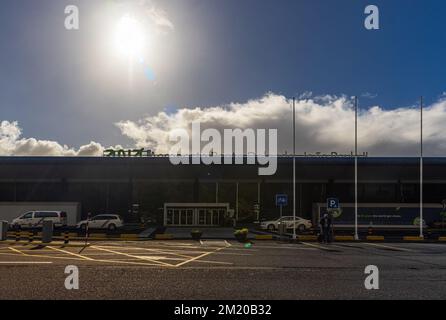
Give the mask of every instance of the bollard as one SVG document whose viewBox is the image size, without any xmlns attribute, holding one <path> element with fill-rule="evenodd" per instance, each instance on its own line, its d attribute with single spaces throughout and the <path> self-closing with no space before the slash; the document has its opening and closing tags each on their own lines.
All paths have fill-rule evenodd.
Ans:
<svg viewBox="0 0 446 320">
<path fill-rule="evenodd" d="M 15 241 L 18 242 L 19 242 L 21 237 L 20 236 L 20 231 L 17 230 L 15 233 Z"/>
<path fill-rule="evenodd" d="M 28 234 L 28 239 L 29 243 L 35 242 L 34 241 L 34 231 L 30 231 Z"/>
<path fill-rule="evenodd" d="M 373 235 L 373 225 L 371 222 L 368 228 L 368 234 L 369 236 Z"/>
<path fill-rule="evenodd" d="M 65 245 L 69 244 L 69 234 L 70 233 L 66 232 L 64 234 L 64 243 Z"/>
<path fill-rule="evenodd" d="M 43 221 L 42 236 L 42 243 L 50 243 L 52 242 L 53 232 L 53 222 L 51 221 Z"/>
<path fill-rule="evenodd" d="M 9 225 L 7 221 L 0 221 L 0 241 L 8 240 L 7 239 L 7 233 L 8 227 Z"/>
</svg>

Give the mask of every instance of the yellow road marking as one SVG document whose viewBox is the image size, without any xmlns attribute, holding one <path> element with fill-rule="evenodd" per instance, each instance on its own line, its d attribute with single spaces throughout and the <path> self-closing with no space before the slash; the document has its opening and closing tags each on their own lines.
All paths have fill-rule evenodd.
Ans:
<svg viewBox="0 0 446 320">
<path fill-rule="evenodd" d="M 204 257 L 212 254 L 222 250 L 226 248 L 224 247 L 220 248 L 219 248 L 211 252 L 208 252 L 206 253 L 191 259 L 183 262 L 179 264 L 175 265 L 175 267 L 179 267 L 189 263 L 195 261 Z"/>
<path fill-rule="evenodd" d="M 15 256 L 17 256 L 17 253 L 18 253 L 27 257 L 34 258 L 44 258 L 55 259 L 70 260 L 81 261 L 85 261 L 85 259 L 76 258 L 72 257 L 63 257 L 51 256 L 39 254 L 32 254 L 32 255 L 21 252 L 19 250 L 15 250 L 11 248 L 12 251 L 17 252 L 15 253 L 0 253 L 0 255 Z M 143 266 L 159 266 L 159 264 L 142 263 L 126 261 L 109 260 L 93 259 L 92 262 L 98 262 L 116 264 L 127 264 Z M 141 259 L 137 259 L 135 260 L 139 260 Z"/>
<path fill-rule="evenodd" d="M 28 254 L 21 252 L 17 250 L 18 253 L 27 257 L 40 258 L 59 259 L 69 260 L 82 261 L 83 259 L 67 257 L 60 257 L 53 255 L 35 254 Z M 17 253 L 13 253 L 9 254 L 5 253 L 0 253 L 0 255 L 12 255 L 17 256 Z M 14 249 L 13 251 L 15 251 Z"/>
<path fill-rule="evenodd" d="M 95 246 L 91 246 L 91 248 L 104 251 L 126 256 L 142 260 L 146 261 L 150 261 L 159 265 L 163 265 L 165 266 L 172 267 L 173 265 L 160 261 L 153 260 L 149 258 L 143 258 L 143 259 L 137 256 L 124 253 L 115 251 L 113 250 L 106 249 L 102 247 Z"/>
<path fill-rule="evenodd" d="M 109 246 L 105 246 L 103 247 L 109 248 L 122 250 L 123 249 L 130 251 L 134 250 L 151 251 L 170 255 L 174 255 L 188 259 L 193 258 L 193 256 L 190 256 L 182 254 L 178 254 L 177 251 L 173 250 L 161 249 L 148 248 L 130 247 L 124 247 L 126 248 Z M 195 251 L 197 252 L 192 251 L 188 251 L 188 252 L 197 253 L 205 253 L 209 251 Z"/>
<path fill-rule="evenodd" d="M 26 255 L 28 254 L 26 254 L 21 251 L 19 251 L 19 250 L 12 247 L 9 247 L 9 249 L 13 251 L 22 255 L 28 256 Z"/>
<path fill-rule="evenodd" d="M 94 261 L 94 259 L 78 254 L 68 251 L 61 249 L 60 249 L 53 247 L 48 247 L 49 249 L 60 252 L 77 257 L 85 260 Z"/>
</svg>

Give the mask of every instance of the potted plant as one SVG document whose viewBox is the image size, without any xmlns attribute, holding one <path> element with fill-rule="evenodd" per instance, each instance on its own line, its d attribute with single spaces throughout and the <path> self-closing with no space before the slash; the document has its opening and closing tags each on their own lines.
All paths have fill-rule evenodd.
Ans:
<svg viewBox="0 0 446 320">
<path fill-rule="evenodd" d="M 243 228 L 245 229 L 236 230 L 234 233 L 235 238 L 240 242 L 244 243 L 247 242 L 247 239 L 249 231 L 247 228 Z"/>
<path fill-rule="evenodd" d="M 191 232 L 191 236 L 193 240 L 199 241 L 201 239 L 202 235 L 202 231 L 198 230 L 194 230 L 192 231 Z"/>
</svg>

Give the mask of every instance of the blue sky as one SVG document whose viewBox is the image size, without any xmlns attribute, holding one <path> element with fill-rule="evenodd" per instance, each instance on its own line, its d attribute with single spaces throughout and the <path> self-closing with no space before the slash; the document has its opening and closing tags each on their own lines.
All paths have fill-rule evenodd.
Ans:
<svg viewBox="0 0 446 320">
<path fill-rule="evenodd" d="M 132 143 L 114 123 L 121 121 L 136 121 L 146 116 L 152 116 L 163 110 L 174 112 L 178 108 L 219 106 L 230 103 L 241 103 L 261 97 L 269 92 L 288 97 L 310 91 L 315 95 L 364 95 L 360 102 L 363 108 L 379 105 L 385 109 L 412 106 L 422 94 L 429 104 L 438 101 L 445 89 L 446 30 L 443 16 L 446 6 L 445 1 L 397 0 L 388 1 L 332 0 L 180 0 L 148 1 L 145 7 L 160 10 L 174 27 L 159 33 L 151 46 L 150 55 L 144 63 L 136 66 L 133 84 L 129 86 L 125 65 L 108 52 L 106 41 L 118 19 L 125 11 L 118 0 L 2 0 L 0 14 L 0 36 L 3 42 L 0 52 L 0 86 L 1 120 L 18 122 L 24 136 L 56 141 L 76 148 L 93 140 L 105 145 L 126 144 Z M 369 31 L 364 28 L 364 9 L 369 3 L 379 6 L 381 31 Z M 73 3 L 80 8 L 80 31 L 64 30 L 64 7 Z M 150 68 L 151 78 L 144 77 L 139 68 Z"/>
</svg>

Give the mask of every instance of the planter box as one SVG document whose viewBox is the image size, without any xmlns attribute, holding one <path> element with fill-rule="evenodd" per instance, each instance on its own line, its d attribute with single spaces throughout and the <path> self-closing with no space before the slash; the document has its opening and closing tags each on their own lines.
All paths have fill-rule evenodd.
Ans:
<svg viewBox="0 0 446 320">
<path fill-rule="evenodd" d="M 202 236 L 202 232 L 191 232 L 191 235 L 192 239 L 197 241 L 201 240 Z"/>
<path fill-rule="evenodd" d="M 247 234 L 236 234 L 235 236 L 236 240 L 242 243 L 246 243 L 247 241 Z"/>
</svg>

